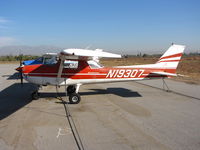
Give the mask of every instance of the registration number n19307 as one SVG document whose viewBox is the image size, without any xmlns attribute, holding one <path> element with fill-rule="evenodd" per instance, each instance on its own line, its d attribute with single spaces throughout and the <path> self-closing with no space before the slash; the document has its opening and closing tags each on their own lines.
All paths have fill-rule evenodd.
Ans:
<svg viewBox="0 0 200 150">
<path fill-rule="evenodd" d="M 107 73 L 106 78 L 128 78 L 141 77 L 144 72 L 144 70 L 140 69 L 112 69 L 114 70 L 109 70 L 108 75 Z"/>
</svg>

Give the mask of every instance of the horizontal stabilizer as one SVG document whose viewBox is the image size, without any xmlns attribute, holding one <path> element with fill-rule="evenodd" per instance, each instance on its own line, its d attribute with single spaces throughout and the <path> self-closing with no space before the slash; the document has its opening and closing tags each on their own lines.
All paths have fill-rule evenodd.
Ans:
<svg viewBox="0 0 200 150">
<path fill-rule="evenodd" d="M 154 74 L 168 76 L 177 76 L 177 74 L 165 72 L 151 72 L 151 74 Z"/>
</svg>

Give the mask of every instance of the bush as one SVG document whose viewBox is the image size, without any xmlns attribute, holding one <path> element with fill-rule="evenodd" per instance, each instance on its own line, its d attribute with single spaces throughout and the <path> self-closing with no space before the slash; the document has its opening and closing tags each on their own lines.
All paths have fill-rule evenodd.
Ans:
<svg viewBox="0 0 200 150">
<path fill-rule="evenodd" d="M 0 61 L 20 61 L 21 57 L 22 59 L 23 60 L 30 60 L 38 58 L 38 56 L 26 55 L 12 56 L 14 55 L 7 55 L 5 56 L 0 56 Z"/>
</svg>

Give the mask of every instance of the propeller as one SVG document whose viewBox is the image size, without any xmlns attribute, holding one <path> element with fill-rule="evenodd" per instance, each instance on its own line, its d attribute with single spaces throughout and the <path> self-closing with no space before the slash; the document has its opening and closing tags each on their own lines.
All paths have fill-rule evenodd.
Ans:
<svg viewBox="0 0 200 150">
<path fill-rule="evenodd" d="M 23 69 L 22 64 L 22 59 L 23 55 L 21 55 L 23 54 L 19 55 L 20 64 L 20 68 L 19 70 L 20 76 L 21 84 L 23 87 L 23 80 L 22 67 Z"/>
</svg>

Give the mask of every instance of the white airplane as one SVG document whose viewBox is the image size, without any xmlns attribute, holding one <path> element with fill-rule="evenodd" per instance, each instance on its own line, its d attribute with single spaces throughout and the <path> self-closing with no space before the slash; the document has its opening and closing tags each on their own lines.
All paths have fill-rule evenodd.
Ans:
<svg viewBox="0 0 200 150">
<path fill-rule="evenodd" d="M 70 103 L 75 104 L 79 103 L 81 99 L 80 95 L 78 93 L 80 86 L 84 84 L 101 83 L 110 82 L 131 81 L 147 79 L 162 78 L 167 77 L 176 76 L 176 69 L 183 53 L 185 46 L 181 45 L 175 45 L 173 44 L 161 57 L 155 64 L 139 65 L 126 66 L 104 67 L 100 64 L 99 64 L 98 60 L 103 57 L 106 58 L 121 58 L 121 55 L 105 52 L 102 50 L 98 50 L 72 49 L 66 49 L 62 51 L 57 55 L 57 59 L 55 59 L 55 54 L 53 54 L 54 58 L 52 61 L 52 57 L 44 57 L 43 60 L 40 64 L 32 64 L 20 66 L 18 70 L 27 81 L 35 84 L 39 86 L 44 86 L 49 85 L 60 86 L 65 85 L 69 98 Z M 39 97 L 38 90 L 32 93 L 32 99 L 38 99 Z"/>
</svg>

